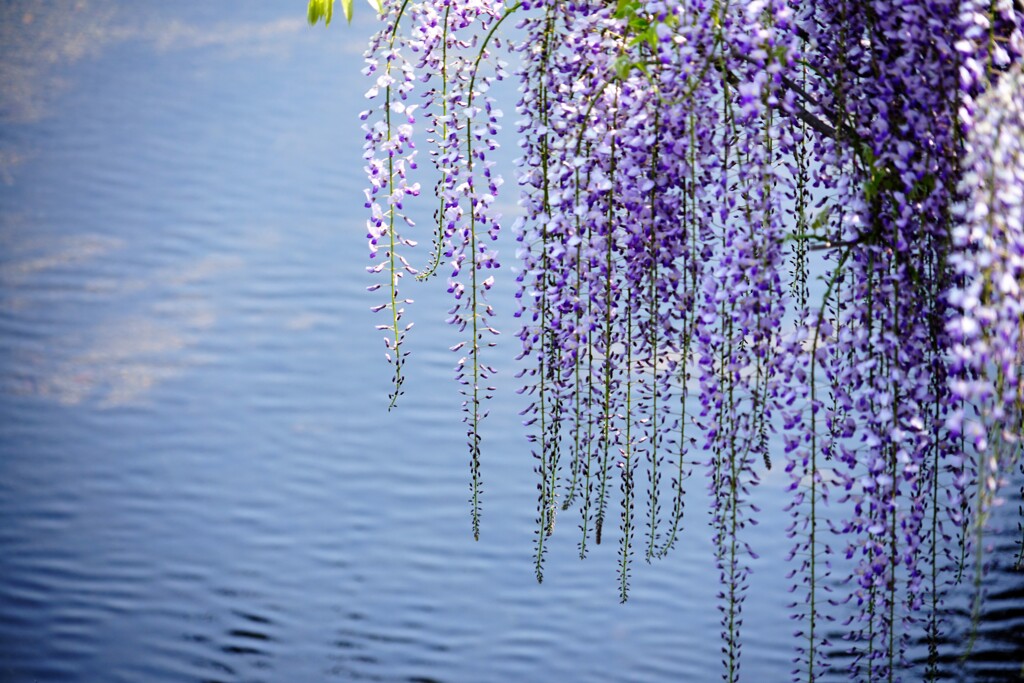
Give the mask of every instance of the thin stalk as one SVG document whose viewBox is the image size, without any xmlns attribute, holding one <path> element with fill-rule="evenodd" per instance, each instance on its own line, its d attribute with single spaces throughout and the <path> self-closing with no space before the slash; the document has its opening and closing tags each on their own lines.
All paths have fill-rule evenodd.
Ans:
<svg viewBox="0 0 1024 683">
<path fill-rule="evenodd" d="M 632 331 L 632 306 L 626 306 L 627 325 L 626 336 L 626 386 L 625 439 L 623 451 L 624 462 L 622 469 L 622 523 L 623 533 L 620 544 L 621 551 L 619 572 L 620 576 L 620 602 L 626 602 L 628 595 L 629 561 L 632 545 L 633 472 L 631 427 L 632 423 Z"/>
<path fill-rule="evenodd" d="M 540 334 L 541 351 L 538 370 L 540 377 L 539 397 L 540 407 L 540 462 L 538 468 L 541 479 L 538 506 L 537 550 L 535 560 L 535 571 L 538 582 L 543 582 L 543 564 L 546 538 L 550 535 L 553 528 L 551 517 L 553 513 L 553 486 L 552 481 L 555 477 L 548 455 L 558 448 L 556 443 L 553 448 L 548 440 L 553 436 L 549 432 L 547 403 L 548 391 L 547 382 L 550 371 L 549 353 L 554 351 L 548 332 L 542 328 L 547 323 L 549 314 L 548 307 L 547 284 L 549 251 L 547 247 L 549 237 L 547 226 L 542 226 L 542 263 L 539 284 L 541 329 Z M 543 185 L 543 205 L 545 214 L 550 214 L 550 204 L 548 180 L 548 138 L 546 132 L 540 141 Z M 539 92 L 541 124 L 546 126 L 547 106 L 547 91 L 542 74 L 538 86 Z M 545 36 L 542 61 L 546 67 L 548 57 L 550 13 L 545 24 Z"/>
<path fill-rule="evenodd" d="M 394 388 L 390 398 L 388 409 L 395 408 L 405 378 L 402 373 L 403 353 L 401 346 L 403 336 L 399 327 L 398 296 L 398 280 L 400 276 L 400 270 L 397 262 L 395 220 L 395 208 L 392 204 L 388 209 L 389 230 L 389 282 L 390 306 L 393 316 L 392 325 L 393 347 L 395 358 Z M 391 100 L 392 90 L 389 82 L 385 89 L 385 110 L 386 136 L 389 150 L 392 137 L 391 112 Z M 410 0 L 403 0 L 395 19 L 389 46 L 392 50 L 397 36 L 399 23 Z M 393 151 L 389 151 L 388 160 L 388 191 L 393 193 L 395 172 Z M 390 75 L 392 61 L 388 59 L 385 74 Z"/>
<path fill-rule="evenodd" d="M 472 494 L 472 522 L 474 538 L 478 540 L 480 531 L 480 501 L 481 485 L 479 424 L 480 420 L 479 383 L 480 379 L 479 342 L 480 336 L 478 328 L 479 317 L 478 256 L 476 233 L 476 201 L 472 197 L 470 203 L 469 234 L 470 238 L 471 258 L 472 362 L 472 407 L 470 419 Z M 470 80 L 467 101 L 467 110 L 472 111 L 472 105 L 475 92 L 475 82 L 487 45 L 502 22 L 519 7 L 518 3 L 503 14 L 488 31 L 475 60 Z M 472 143 L 473 129 L 471 124 L 466 124 L 467 170 L 472 190 L 473 158 Z"/>
<path fill-rule="evenodd" d="M 447 92 L 448 88 L 447 63 L 447 50 L 449 19 L 451 3 L 445 5 L 441 42 L 442 41 L 441 79 L 442 127 L 440 139 L 446 142 L 448 134 L 448 111 Z M 426 268 L 415 276 L 417 280 L 424 281 L 435 275 L 442 259 L 445 234 L 445 200 L 442 195 L 440 202 L 435 240 L 435 248 Z M 445 186 L 447 175 L 442 168 L 442 176 L 438 184 L 439 188 Z"/>
<path fill-rule="evenodd" d="M 658 246 L 656 224 L 656 193 L 657 187 L 656 182 L 652 187 L 649 194 L 650 230 L 649 247 L 651 259 L 649 277 L 648 302 L 650 306 L 649 318 L 651 365 L 652 372 L 651 445 L 651 461 L 649 503 L 649 541 L 646 556 L 648 562 L 655 555 L 658 520 L 658 436 L 659 432 L 658 415 L 659 374 L 658 365 L 658 307 L 657 286 L 658 264 Z M 657 178 L 659 156 L 657 143 L 652 152 L 651 170 L 652 182 Z M 656 110 L 654 120 L 654 131 L 660 128 L 660 112 Z"/>
</svg>

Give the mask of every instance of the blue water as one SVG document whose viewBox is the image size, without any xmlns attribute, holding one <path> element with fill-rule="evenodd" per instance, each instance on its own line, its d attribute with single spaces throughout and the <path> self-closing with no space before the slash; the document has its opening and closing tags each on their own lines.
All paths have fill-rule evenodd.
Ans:
<svg viewBox="0 0 1024 683">
<path fill-rule="evenodd" d="M 387 412 L 389 372 L 367 292 L 361 164 L 362 46 L 373 24 L 365 5 L 352 27 L 307 28 L 303 2 L 24 2 L 0 2 L 0 676 L 2 682 L 348 681 L 712 681 L 720 677 L 716 575 L 705 529 L 704 481 L 695 475 L 686 537 L 669 560 L 635 566 L 631 600 L 618 604 L 613 543 L 578 561 L 575 512 L 560 516 L 543 585 L 533 574 L 534 464 L 519 423 L 512 333 L 495 352 L 494 364 L 505 368 L 484 429 L 484 523 L 481 541 L 472 541 L 468 503 L 468 461 L 448 346 L 456 340 L 443 324 L 444 285 L 407 286 L 414 328 L 406 393 L 397 411 Z M 754 495 L 763 510 L 744 624 L 743 671 L 748 681 L 786 681 L 793 654 L 786 606 L 785 474 L 775 468 Z M 967 663 L 948 662 L 966 680 L 1016 680 L 1024 660 L 1024 580 L 1004 564 L 994 572 L 978 641 Z M 493 296 L 502 329 L 513 330 L 510 282 Z M 1018 532 L 1012 515 L 994 541 L 1008 557 Z M 951 600 L 951 639 L 963 634 L 963 608 Z"/>
</svg>

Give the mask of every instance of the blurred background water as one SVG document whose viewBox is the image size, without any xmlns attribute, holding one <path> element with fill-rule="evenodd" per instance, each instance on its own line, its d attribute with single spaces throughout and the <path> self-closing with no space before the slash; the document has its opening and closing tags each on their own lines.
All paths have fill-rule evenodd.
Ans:
<svg viewBox="0 0 1024 683">
<path fill-rule="evenodd" d="M 328 681 L 712 681 L 720 677 L 716 575 L 707 539 L 703 477 L 694 476 L 687 535 L 672 557 L 652 565 L 637 562 L 630 602 L 617 603 L 613 544 L 582 563 L 576 557 L 575 512 L 560 517 L 543 585 L 536 582 L 531 561 L 535 494 L 532 459 L 519 423 L 512 334 L 505 335 L 493 362 L 505 369 L 484 430 L 484 529 L 480 542 L 471 540 L 468 503 L 468 461 L 448 346 L 455 340 L 443 324 L 444 286 L 407 286 L 414 328 L 406 394 L 397 411 L 387 412 L 388 370 L 366 287 L 359 109 L 365 108 L 361 53 L 374 21 L 363 4 L 352 27 L 307 28 L 302 0 L 235 3 L 17 0 L 0 5 L 0 682 Z M 786 681 L 793 647 L 787 612 L 786 475 L 776 467 L 753 495 L 764 512 L 750 538 L 759 551 L 745 607 L 743 671 L 749 681 Z M 951 679 L 1016 680 L 1024 660 L 1024 580 L 1008 566 L 1018 533 L 1013 502 L 993 542 L 1000 550 L 976 644 L 966 663 L 946 656 Z M 948 634 L 956 645 L 968 630 L 964 600 L 949 600 Z M 493 296 L 503 330 L 513 329 L 510 277 Z M 515 251 L 510 239 L 502 238 L 506 262 Z"/>
</svg>

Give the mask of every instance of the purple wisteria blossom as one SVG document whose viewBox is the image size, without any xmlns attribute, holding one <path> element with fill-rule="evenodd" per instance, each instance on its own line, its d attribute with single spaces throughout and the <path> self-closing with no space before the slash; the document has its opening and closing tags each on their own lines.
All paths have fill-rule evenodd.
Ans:
<svg viewBox="0 0 1024 683">
<path fill-rule="evenodd" d="M 493 80 L 506 75 L 501 64 L 485 73 L 481 66 L 489 66 L 487 45 L 477 45 L 482 36 L 486 44 L 508 11 L 501 0 L 456 0 L 416 2 L 384 3 L 383 26 L 370 43 L 365 73 L 375 80 L 366 97 L 379 102 L 376 121 L 366 124 L 367 206 L 371 215 L 367 225 L 371 259 L 383 248 L 385 261 L 368 269 L 388 276 L 390 300 L 374 307 L 374 311 L 391 311 L 392 323 L 378 326 L 387 331 L 388 360 L 396 365 L 392 406 L 401 392 L 404 336 L 410 327 L 399 324 L 409 299 L 399 299 L 398 282 L 407 273 L 425 279 L 448 266 L 447 290 L 454 300 L 446 319 L 464 338 L 451 349 L 461 355 L 456 365 L 456 379 L 461 385 L 472 473 L 471 496 L 474 536 L 480 535 L 480 422 L 486 414 L 481 404 L 494 389 L 488 383 L 495 370 L 481 358 L 481 349 L 495 345 L 489 338 L 499 333 L 489 322 L 495 313 L 485 299 L 495 280 L 491 272 L 500 266 L 493 246 L 501 226 L 493 204 L 502 182 L 490 159 L 502 114 L 487 92 Z M 414 226 L 403 210 L 404 197 L 419 195 L 421 185 L 408 179 L 416 167 L 415 123 L 418 115 L 425 117 L 431 158 L 440 175 L 435 253 L 425 271 L 416 270 L 398 249 L 417 245 L 401 235 L 400 228 Z"/>
<path fill-rule="evenodd" d="M 513 227 L 524 423 L 538 473 L 536 568 L 539 580 L 558 513 L 578 506 L 579 555 L 617 535 L 619 596 L 626 600 L 635 558 L 660 559 L 678 544 L 703 480 L 718 572 L 724 681 L 740 679 L 742 609 L 759 549 L 748 529 L 758 521 L 750 498 L 780 443 L 789 493 L 794 679 L 813 681 L 842 660 L 855 681 L 898 681 L 915 638 L 928 643 L 927 677 L 941 678 L 943 599 L 957 582 L 1003 484 L 1024 458 L 1024 8 L 1010 0 L 818 2 L 674 0 L 386 0 L 366 61 L 373 109 L 365 113 L 369 270 L 382 279 L 386 356 L 395 369 L 392 404 L 401 392 L 406 352 L 402 277 L 442 274 L 452 301 L 446 320 L 458 331 L 456 379 L 460 384 L 471 459 L 474 534 L 480 534 L 480 424 L 494 371 L 483 353 L 497 333 L 487 295 L 498 272 L 496 197 L 505 189 L 492 160 L 502 113 L 489 88 L 510 69 L 518 80 L 516 177 L 522 214 Z M 403 205 L 422 191 L 415 172 L 422 144 L 436 172 L 434 250 L 420 269 L 410 262 L 414 226 Z"/>
<path fill-rule="evenodd" d="M 1024 437 L 1024 141 L 1024 71 L 1019 60 L 1000 76 L 997 84 L 973 101 L 972 123 L 966 144 L 960 188 L 965 203 L 958 208 L 963 220 L 953 231 L 954 252 L 951 260 L 961 283 L 950 291 L 949 299 L 959 312 L 947 325 L 953 339 L 952 392 L 962 407 L 949 417 L 950 431 L 966 439 L 977 461 L 973 469 L 978 483 L 973 517 L 979 531 L 1006 478 L 1020 462 Z"/>
</svg>

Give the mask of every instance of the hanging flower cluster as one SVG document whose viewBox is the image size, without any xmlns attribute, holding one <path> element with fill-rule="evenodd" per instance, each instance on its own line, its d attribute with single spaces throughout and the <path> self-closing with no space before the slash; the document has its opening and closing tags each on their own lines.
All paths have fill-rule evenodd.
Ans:
<svg viewBox="0 0 1024 683">
<path fill-rule="evenodd" d="M 497 252 L 489 245 L 497 238 L 500 222 L 493 205 L 502 180 L 494 171 L 489 155 L 495 148 L 501 113 L 487 92 L 494 79 L 505 76 L 502 68 L 484 74 L 480 66 L 487 63 L 487 44 L 508 11 L 501 0 L 452 0 L 448 2 L 404 2 L 383 4 L 382 27 L 371 40 L 364 72 L 375 81 L 365 97 L 379 104 L 361 115 L 366 121 L 376 112 L 375 122 L 364 124 L 366 171 L 371 186 L 366 192 L 370 217 L 367 221 L 371 260 L 383 253 L 385 260 L 367 269 L 386 278 L 388 298 L 372 310 L 390 313 L 391 321 L 377 327 L 385 332 L 386 359 L 395 366 L 391 406 L 402 392 L 405 336 L 412 324 L 402 326 L 403 306 L 413 301 L 399 297 L 399 282 L 408 273 L 425 280 L 440 271 L 448 271 L 448 292 L 454 300 L 447 319 L 464 339 L 450 349 L 461 354 L 456 366 L 456 379 L 461 386 L 472 473 L 471 496 L 474 536 L 480 535 L 480 422 L 485 415 L 482 402 L 495 389 L 486 383 L 495 371 L 481 357 L 481 350 L 494 345 L 488 338 L 499 333 L 488 323 L 494 313 L 485 296 L 495 280 L 489 271 L 498 267 Z M 401 251 L 418 245 L 399 231 L 415 226 L 403 210 L 404 199 L 420 194 L 420 184 L 409 179 L 417 167 L 414 134 L 417 116 L 425 119 L 431 158 L 440 176 L 435 190 L 439 200 L 436 217 L 435 251 L 425 269 L 416 269 Z M 367 289 L 375 292 L 383 286 L 376 282 Z"/>
<path fill-rule="evenodd" d="M 969 444 L 977 490 L 974 500 L 975 533 L 992 510 L 1005 478 L 1022 459 L 1024 444 L 1024 96 L 1024 70 L 1019 60 L 1010 67 L 1003 56 L 1001 65 L 1009 67 L 996 85 L 972 102 L 973 122 L 967 139 L 959 188 L 964 201 L 958 208 L 958 223 L 951 236 L 956 249 L 951 261 L 959 280 L 948 295 L 957 312 L 947 326 L 951 335 L 954 375 L 952 394 L 961 407 L 950 416 L 950 430 Z M 966 501 L 961 485 L 960 500 Z M 1018 42 L 1017 55 L 1024 51 Z"/>
<path fill-rule="evenodd" d="M 823 111 L 832 112 L 837 142 L 831 157 L 821 159 L 843 177 L 835 189 L 840 208 L 832 233 L 841 246 L 833 253 L 835 310 L 827 315 L 828 339 L 816 330 L 824 363 L 823 376 L 833 405 L 824 408 L 824 427 L 832 445 L 827 455 L 838 457 L 844 515 L 838 532 L 847 557 L 855 562 L 846 597 L 857 606 L 846 634 L 855 655 L 853 671 L 869 680 L 890 680 L 901 665 L 913 622 L 922 604 L 926 572 L 940 570 L 936 556 L 938 526 L 925 525 L 941 503 L 936 488 L 943 458 L 950 450 L 942 428 L 948 397 L 944 356 L 945 291 L 950 287 L 948 209 L 955 184 L 957 71 L 952 56 L 956 22 L 952 5 L 872 2 L 851 16 L 845 3 L 823 3 L 815 9 L 822 20 L 810 25 L 828 27 L 828 48 L 812 56 L 818 69 L 840 64 L 839 82 L 812 78 Z M 824 44 L 825 34 L 811 37 Z"/>
<path fill-rule="evenodd" d="M 515 227 L 524 417 L 539 477 L 536 540 L 538 580 L 558 513 L 577 507 L 581 558 L 617 528 L 620 598 L 627 598 L 633 560 L 662 558 L 681 538 L 684 510 L 705 489 L 719 574 L 724 680 L 739 680 L 743 604 L 757 550 L 747 529 L 758 522 L 749 494 L 780 449 L 790 484 L 795 680 L 813 680 L 841 661 L 856 680 L 896 680 L 914 637 L 929 645 L 928 676 L 939 678 L 942 597 L 961 576 L 987 514 L 1010 473 L 1020 466 L 1024 425 L 1024 11 L 1010 0 L 956 2 L 715 0 L 399 0 L 385 3 L 366 59 L 376 108 L 366 113 L 368 235 L 374 271 L 385 279 L 385 345 L 395 372 L 393 400 L 401 393 L 405 334 L 398 286 L 403 276 L 445 273 L 453 300 L 447 319 L 465 338 L 455 346 L 471 457 L 474 534 L 479 534 L 480 425 L 493 371 L 483 354 L 494 331 L 487 296 L 498 264 L 491 246 L 500 228 L 494 201 L 502 185 L 490 159 L 501 114 L 487 90 L 506 74 L 499 48 L 517 62 L 520 216 Z M 416 195 L 417 118 L 437 173 L 435 250 L 422 271 L 409 264 L 405 198 Z M 514 14 L 516 42 L 501 41 L 498 29 Z"/>
</svg>

